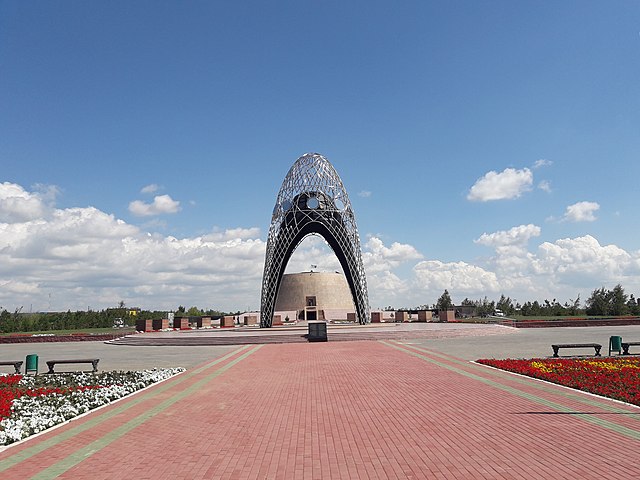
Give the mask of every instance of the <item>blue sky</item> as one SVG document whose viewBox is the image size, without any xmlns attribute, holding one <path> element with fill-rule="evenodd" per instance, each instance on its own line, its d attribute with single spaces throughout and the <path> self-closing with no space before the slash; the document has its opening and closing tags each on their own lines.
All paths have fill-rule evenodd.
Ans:
<svg viewBox="0 0 640 480">
<path fill-rule="evenodd" d="M 640 253 L 637 205 L 640 141 L 640 5 L 636 2 L 516 2 L 508 1 L 394 2 L 39 2 L 0 1 L 0 307 L 40 310 L 111 306 L 121 300 L 145 308 L 169 308 L 182 304 L 228 309 L 258 308 L 265 240 L 275 197 L 290 166 L 304 152 L 320 152 L 333 163 L 351 196 L 362 241 L 372 307 L 432 304 L 446 287 L 455 299 L 508 296 L 519 300 L 587 298 L 592 289 L 622 283 L 629 293 L 640 294 Z M 304 242 L 290 268 L 299 270 L 312 263 L 335 268 L 335 258 L 318 242 Z"/>
</svg>

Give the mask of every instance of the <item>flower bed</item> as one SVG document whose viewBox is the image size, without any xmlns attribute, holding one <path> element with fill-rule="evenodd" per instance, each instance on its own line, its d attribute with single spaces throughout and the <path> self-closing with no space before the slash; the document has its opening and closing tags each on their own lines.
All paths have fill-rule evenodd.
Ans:
<svg viewBox="0 0 640 480">
<path fill-rule="evenodd" d="M 640 357 L 625 358 L 617 357 L 606 357 L 599 359 L 508 359 L 504 360 L 488 359 L 477 360 L 479 363 L 528 376 L 545 380 L 562 385 L 619 400 L 640 406 Z"/>
<path fill-rule="evenodd" d="M 0 446 L 9 444 L 22 439 L 125 396 L 183 371 L 183 368 L 173 368 L 126 372 L 114 372 L 59 374 L 32 376 L 12 375 L 0 375 Z"/>
</svg>

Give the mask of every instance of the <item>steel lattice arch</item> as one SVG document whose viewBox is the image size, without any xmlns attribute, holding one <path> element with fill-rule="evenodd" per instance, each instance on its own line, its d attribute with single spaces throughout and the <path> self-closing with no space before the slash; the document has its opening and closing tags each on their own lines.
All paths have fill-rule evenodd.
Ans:
<svg viewBox="0 0 640 480">
<path fill-rule="evenodd" d="M 329 161 L 318 153 L 309 153 L 298 158 L 286 175 L 277 197 L 269 230 L 261 294 L 261 327 L 271 327 L 277 296 L 285 269 L 292 254 L 302 241 L 309 235 L 318 235 L 324 238 L 340 262 L 352 295 L 358 321 L 362 325 L 370 322 L 370 315 L 366 279 L 362 259 L 359 237 L 355 218 L 348 195 L 338 174 Z"/>
</svg>

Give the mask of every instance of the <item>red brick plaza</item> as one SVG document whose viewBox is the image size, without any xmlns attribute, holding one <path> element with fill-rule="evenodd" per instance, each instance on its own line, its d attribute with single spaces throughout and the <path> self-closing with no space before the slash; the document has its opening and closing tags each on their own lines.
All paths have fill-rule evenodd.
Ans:
<svg viewBox="0 0 640 480">
<path fill-rule="evenodd" d="M 36 478 L 111 479 L 354 479 L 387 478 L 537 479 L 640 478 L 640 409 L 582 393 L 505 373 L 396 341 L 331 342 L 327 343 L 245 346 L 140 393 L 5 450 L 0 455 L 0 479 Z"/>
</svg>

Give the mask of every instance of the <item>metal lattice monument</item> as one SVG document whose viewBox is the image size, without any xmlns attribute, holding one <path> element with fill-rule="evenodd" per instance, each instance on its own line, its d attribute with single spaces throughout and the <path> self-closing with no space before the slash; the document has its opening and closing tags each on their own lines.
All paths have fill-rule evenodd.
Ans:
<svg viewBox="0 0 640 480">
<path fill-rule="evenodd" d="M 318 153 L 309 153 L 298 158 L 287 174 L 279 191 L 273 213 L 268 237 L 261 296 L 261 327 L 271 327 L 275 305 L 282 278 L 291 255 L 303 240 L 310 235 L 318 235 L 324 238 L 337 257 L 343 270 L 352 295 L 358 321 L 362 325 L 370 322 L 370 315 L 366 279 L 362 261 L 360 242 L 354 215 L 348 195 L 338 174 L 329 161 Z"/>
</svg>

